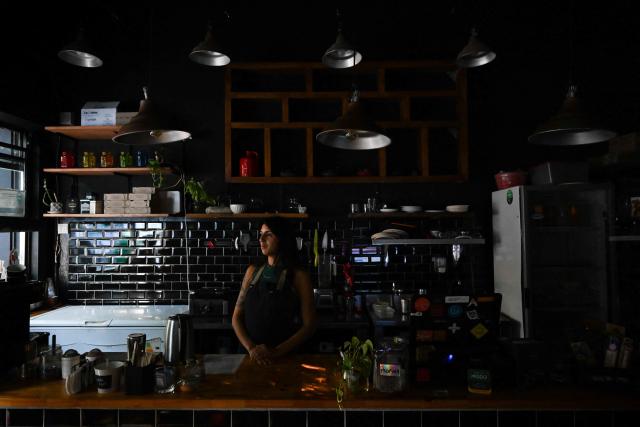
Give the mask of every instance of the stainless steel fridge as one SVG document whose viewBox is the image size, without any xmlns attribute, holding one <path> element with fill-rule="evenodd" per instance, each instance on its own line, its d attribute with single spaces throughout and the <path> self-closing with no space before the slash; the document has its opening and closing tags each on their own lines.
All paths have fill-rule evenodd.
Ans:
<svg viewBox="0 0 640 427">
<path fill-rule="evenodd" d="M 609 313 L 608 283 L 609 279 L 607 256 L 608 236 L 611 225 L 612 188 L 608 185 L 576 184 L 541 186 L 520 186 L 493 192 L 492 199 L 494 288 L 502 295 L 502 312 L 518 322 L 520 337 L 552 341 L 563 342 L 588 319 L 607 320 Z"/>
</svg>

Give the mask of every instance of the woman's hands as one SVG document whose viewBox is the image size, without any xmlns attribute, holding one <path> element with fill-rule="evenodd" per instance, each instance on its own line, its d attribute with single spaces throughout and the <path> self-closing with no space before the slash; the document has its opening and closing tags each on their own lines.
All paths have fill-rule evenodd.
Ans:
<svg viewBox="0 0 640 427">
<path fill-rule="evenodd" d="M 264 344 L 253 346 L 249 351 L 249 355 L 251 359 L 259 365 L 263 366 L 271 364 L 272 360 L 277 356 L 275 352 Z"/>
</svg>

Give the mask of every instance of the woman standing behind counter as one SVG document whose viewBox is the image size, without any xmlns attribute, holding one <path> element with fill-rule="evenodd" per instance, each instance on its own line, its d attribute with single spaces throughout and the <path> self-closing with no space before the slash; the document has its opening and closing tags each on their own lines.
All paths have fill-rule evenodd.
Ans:
<svg viewBox="0 0 640 427">
<path fill-rule="evenodd" d="M 308 273 L 298 266 L 294 237 L 286 220 L 276 217 L 265 220 L 261 226 L 259 238 L 261 250 L 266 262 L 260 266 L 250 265 L 245 274 L 232 318 L 232 324 L 239 341 L 247 350 L 252 360 L 261 365 L 269 364 L 273 359 L 288 353 L 298 347 L 313 334 L 316 324 L 316 317 L 312 285 Z"/>
</svg>

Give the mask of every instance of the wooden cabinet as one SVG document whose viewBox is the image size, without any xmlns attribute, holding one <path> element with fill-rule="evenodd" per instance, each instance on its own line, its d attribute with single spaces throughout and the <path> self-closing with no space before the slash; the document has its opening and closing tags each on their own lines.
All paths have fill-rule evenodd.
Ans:
<svg viewBox="0 0 640 427">
<path fill-rule="evenodd" d="M 457 69 L 454 63 L 433 61 L 364 63 L 351 70 L 331 70 L 318 63 L 267 63 L 233 64 L 227 69 L 225 77 L 225 180 L 234 183 L 304 183 L 447 182 L 465 181 L 468 177 L 468 133 L 466 71 Z M 389 147 L 371 151 L 340 150 L 318 144 L 315 136 L 345 111 L 354 85 L 360 92 L 360 98 L 369 115 L 392 141 Z M 259 176 L 241 177 L 239 171 L 239 160 L 248 151 L 258 152 L 261 166 Z"/>
</svg>

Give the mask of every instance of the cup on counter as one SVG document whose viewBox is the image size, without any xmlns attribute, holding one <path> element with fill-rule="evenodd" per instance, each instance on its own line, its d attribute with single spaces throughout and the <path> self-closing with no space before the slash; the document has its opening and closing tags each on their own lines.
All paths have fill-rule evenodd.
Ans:
<svg viewBox="0 0 640 427">
<path fill-rule="evenodd" d="M 358 203 L 351 203 L 350 207 L 351 213 L 360 213 L 360 204 Z"/>
<path fill-rule="evenodd" d="M 107 362 L 99 364 L 95 368 L 95 377 L 97 385 L 98 393 L 107 393 L 119 390 L 122 373 L 125 363 L 116 361 L 107 361 Z"/>
</svg>

